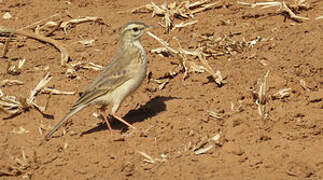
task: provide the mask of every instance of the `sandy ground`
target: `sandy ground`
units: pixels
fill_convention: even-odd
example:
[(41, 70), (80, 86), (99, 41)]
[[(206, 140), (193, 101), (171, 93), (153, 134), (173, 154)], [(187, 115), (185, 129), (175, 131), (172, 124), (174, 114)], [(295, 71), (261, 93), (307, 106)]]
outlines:
[[(226, 82), (223, 86), (218, 86), (206, 72), (202, 73), (190, 72), (184, 81), (178, 56), (162, 57), (149, 51), (162, 45), (147, 35), (142, 38), (142, 43), (147, 52), (150, 79), (147, 78), (137, 92), (125, 100), (120, 109), (118, 114), (143, 132), (116, 141), (115, 137), (109, 135), (106, 125), (92, 115), (96, 110), (96, 106), (90, 107), (74, 116), (65, 127), (60, 129), (50, 141), (44, 141), (43, 134), (47, 131), (68, 112), (69, 108), (99, 71), (79, 68), (75, 73), (76, 77), (70, 78), (66, 73), (66, 68), (60, 65), (60, 54), (52, 45), (14, 35), (6, 57), (0, 58), (1, 80), (14, 79), (22, 81), (23, 85), (4, 86), (0, 88), (5, 94), (19, 97), (28, 97), (30, 92), (48, 71), (53, 77), (47, 86), (66, 91), (74, 91), (75, 95), (52, 95), (40, 94), (35, 98), (38, 105), (48, 104), (45, 116), (33, 108), (17, 116), (11, 117), (1, 112), (0, 131), (0, 179), (187, 179), (323, 179), (323, 61), (323, 20), (314, 20), (318, 16), (323, 15), (323, 1), (309, 0), (310, 9), (294, 9), (297, 14), (311, 19), (303, 22), (297, 22), (276, 11), (277, 7), (263, 9), (239, 5), (230, 1), (223, 1), (224, 6), (211, 9), (195, 14), (194, 19), (174, 18), (174, 24), (198, 20), (197, 24), (167, 32), (158, 23), (163, 21), (163, 17), (157, 16), (152, 17), (150, 13), (131, 14), (127, 11), (151, 2), (150, 1), (82, 0), (60, 1), (0, 0), (1, 16), (8, 12), (13, 16), (7, 20), (1, 17), (0, 26), (20, 29), (52, 15), (59, 14), (40, 23), (64, 21), (81, 16), (95, 16), (103, 18), (100, 22), (87, 22), (68, 28), (66, 35), (61, 29), (56, 31), (49, 37), (67, 46), (72, 64), (81, 61), (94, 63), (104, 66), (109, 62), (117, 47), (119, 28), (128, 21), (138, 20), (159, 27), (152, 30), (154, 34), (170, 43), (172, 47), (179, 48), (178, 41), (184, 49), (193, 51), (198, 45), (200, 35), (216, 38), (228, 37), (237, 43), (262, 39), (253, 45), (248, 44), (238, 52), (206, 58), (213, 71), (220, 71)], [(268, 71), (265, 108), (262, 116), (258, 113), (257, 96), (259, 88)], [(162, 90), (154, 80), (170, 72), (178, 72)], [(16, 64), (22, 59), (27, 59), (17, 75), (8, 74), (6, 68), (9, 63)], [(132, 134), (132, 129), (128, 130), (124, 125), (113, 121), (113, 135)], [(284, 88), (289, 88), (287, 97), (277, 98), (273, 95)], [(82, 45), (79, 40), (95, 40), (92, 45)], [(0, 48), (3, 49), (6, 35), (1, 35)], [(39, 24), (23, 29), (31, 33)], [(199, 64), (198, 59), (190, 56), (189, 61)], [(155, 0), (157, 6), (166, 1)], [(151, 158), (143, 157), (143, 152)], [(220, 117), (216, 118), (210, 111)], [(197, 154), (202, 150), (206, 151), (201, 154)]]

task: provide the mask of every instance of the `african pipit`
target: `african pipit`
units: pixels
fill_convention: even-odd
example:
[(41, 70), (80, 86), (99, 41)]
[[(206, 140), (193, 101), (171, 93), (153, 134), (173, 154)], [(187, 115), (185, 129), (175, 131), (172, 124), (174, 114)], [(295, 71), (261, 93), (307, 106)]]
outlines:
[[(97, 104), (101, 105), (100, 110), (102, 114), (106, 111), (108, 104), (112, 107), (110, 115), (130, 127), (135, 129), (135, 127), (116, 115), (117, 110), (124, 99), (138, 88), (144, 79), (146, 73), (147, 67), (146, 53), (140, 42), (140, 39), (145, 32), (152, 27), (140, 22), (131, 22), (124, 25), (119, 32), (120, 37), (116, 54), (108, 65), (104, 69), (94, 80), (88, 87), (86, 90), (70, 109), (69, 113), (67, 113), (63, 119), (57, 123), (53, 129), (51, 129), (45, 137), (48, 140), (70, 117), (84, 108), (92, 104)], [(111, 134), (112, 130), (107, 116), (103, 115), (103, 116)]]

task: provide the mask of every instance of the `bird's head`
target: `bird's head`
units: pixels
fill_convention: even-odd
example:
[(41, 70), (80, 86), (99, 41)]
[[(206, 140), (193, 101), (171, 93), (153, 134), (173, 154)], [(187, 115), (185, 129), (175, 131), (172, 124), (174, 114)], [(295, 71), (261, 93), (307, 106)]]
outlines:
[(120, 33), (120, 38), (124, 41), (134, 41), (140, 39), (141, 36), (148, 30), (152, 28), (152, 26), (147, 25), (141, 22), (130, 22), (126, 24), (120, 29), (119, 35)]

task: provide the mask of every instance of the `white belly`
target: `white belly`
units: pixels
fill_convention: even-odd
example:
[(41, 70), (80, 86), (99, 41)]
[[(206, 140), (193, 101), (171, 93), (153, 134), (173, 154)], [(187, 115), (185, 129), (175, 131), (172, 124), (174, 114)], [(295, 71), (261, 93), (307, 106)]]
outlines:
[(144, 49), (140, 43), (139, 41), (135, 41), (133, 45), (135, 45), (140, 51), (140, 55), (143, 62), (139, 65), (134, 65), (131, 67), (133, 71), (132, 78), (120, 86), (110, 93), (97, 99), (97, 102), (101, 103), (105, 105), (112, 105), (112, 108), (111, 113), (114, 114), (118, 109), (120, 105), (124, 99), (135, 91), (141, 84), (145, 77), (147, 66), (146, 54)]
[(144, 67), (138, 68), (138, 70), (133, 76), (133, 78), (127, 81), (123, 84), (110, 93), (97, 99), (97, 102), (100, 103), (107, 105), (112, 105), (112, 108), (111, 113), (114, 114), (118, 109), (120, 105), (125, 98), (130, 95), (140, 86), (143, 81), (145, 77), (146, 71), (146, 64), (143, 64)]

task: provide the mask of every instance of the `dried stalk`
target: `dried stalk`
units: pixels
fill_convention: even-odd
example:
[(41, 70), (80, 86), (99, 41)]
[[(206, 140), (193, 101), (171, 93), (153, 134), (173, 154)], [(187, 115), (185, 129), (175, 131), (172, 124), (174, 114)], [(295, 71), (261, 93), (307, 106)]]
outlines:
[[(213, 77), (215, 81), (219, 86), (223, 85), (224, 82), (222, 77), (220, 71), (219, 71), (215, 73), (208, 63), (203, 52), (202, 52), (200, 48), (196, 49), (193, 51), (184, 50), (184, 49), (180, 47), (177, 49), (170, 47), (167, 42), (166, 42), (158, 37), (152, 33), (151, 32), (147, 32), (147, 34), (156, 40), (164, 46), (169, 52), (174, 54), (179, 57), (180, 64), (182, 65), (184, 72), (183, 80), (184, 79), (187, 77), (188, 69), (186, 65), (187, 63), (187, 55), (190, 55), (198, 58), (203, 66), (204, 66), (206, 71)], [(179, 42), (179, 46), (181, 46), (180, 44)]]
[(0, 26), (0, 33), (10, 33), (18, 35), (26, 36), (26, 37), (30, 38), (43, 42), (48, 43), (52, 45), (61, 52), (61, 65), (63, 65), (63, 66), (68, 62), (69, 54), (65, 46), (59, 42), (53, 39), (37, 34), (20, 30), (11, 29)]
[[(209, 2), (209, 0), (204, 0), (202, 1), (190, 2), (190, 1), (174, 2), (167, 4), (168, 3), (163, 3), (163, 4), (159, 6), (152, 2), (143, 6), (136, 8), (131, 11), (131, 13), (152, 13), (152, 18), (156, 15), (163, 16), (164, 22), (161, 26), (167, 29), (168, 32), (175, 29), (176, 25), (174, 27), (173, 22), (175, 18), (193, 18), (195, 14), (215, 7), (219, 2), (220, 1), (214, 2)], [(183, 26), (183, 24), (178, 24), (179, 27)], [(192, 24), (188, 24), (186, 25), (190, 25)]]
[(267, 96), (268, 82), (269, 71), (268, 70), (264, 77), (264, 79), (259, 88), (258, 95), (258, 99), (256, 103), (258, 106), (258, 112), (260, 116), (264, 117), (265, 107), (267, 101), (267, 97), (265, 96)]
[(17, 85), (23, 85), (23, 82), (18, 80), (14, 80), (4, 79), (6, 80), (1, 80), (0, 83), (0, 87), (8, 86)]
[(101, 20), (103, 19), (99, 17), (89, 16), (84, 16), (86, 17), (82, 17), (73, 19), (63, 22), (60, 24), (60, 28), (62, 28), (67, 35), (67, 28), (73, 25), (87, 22), (96, 22)]
[(52, 78), (52, 77), (48, 72), (44, 77), (36, 86), (30, 93), (29, 97), (27, 98), (18, 98), (13, 96), (9, 96), (5, 95), (0, 89), (0, 111), (7, 114), (14, 115), (21, 113), (31, 108), (35, 108), (41, 112), (42, 114), (46, 110), (48, 103), (44, 106), (39, 106), (39, 105), (35, 103), (35, 99), (38, 94), (41, 93), (47, 93), (51, 95), (57, 94), (64, 95), (73, 95), (74, 93), (75, 92), (58, 91), (60, 90), (45, 87), (47, 84)]
[[(291, 19), (293, 19), (299, 21), (305, 20), (309, 20), (309, 18), (296, 15), (287, 5), (284, 1), (282, 2), (262, 2), (250, 3), (238, 1), (238, 4), (245, 5), (249, 5), (253, 8), (257, 7), (258, 6), (262, 6), (262, 9), (272, 7), (278, 7), (280, 8), (276, 11), (287, 12)], [(294, 8), (304, 7), (308, 7), (309, 6), (303, 3), (305, 2), (300, 2), (296, 4), (295, 3)]]

